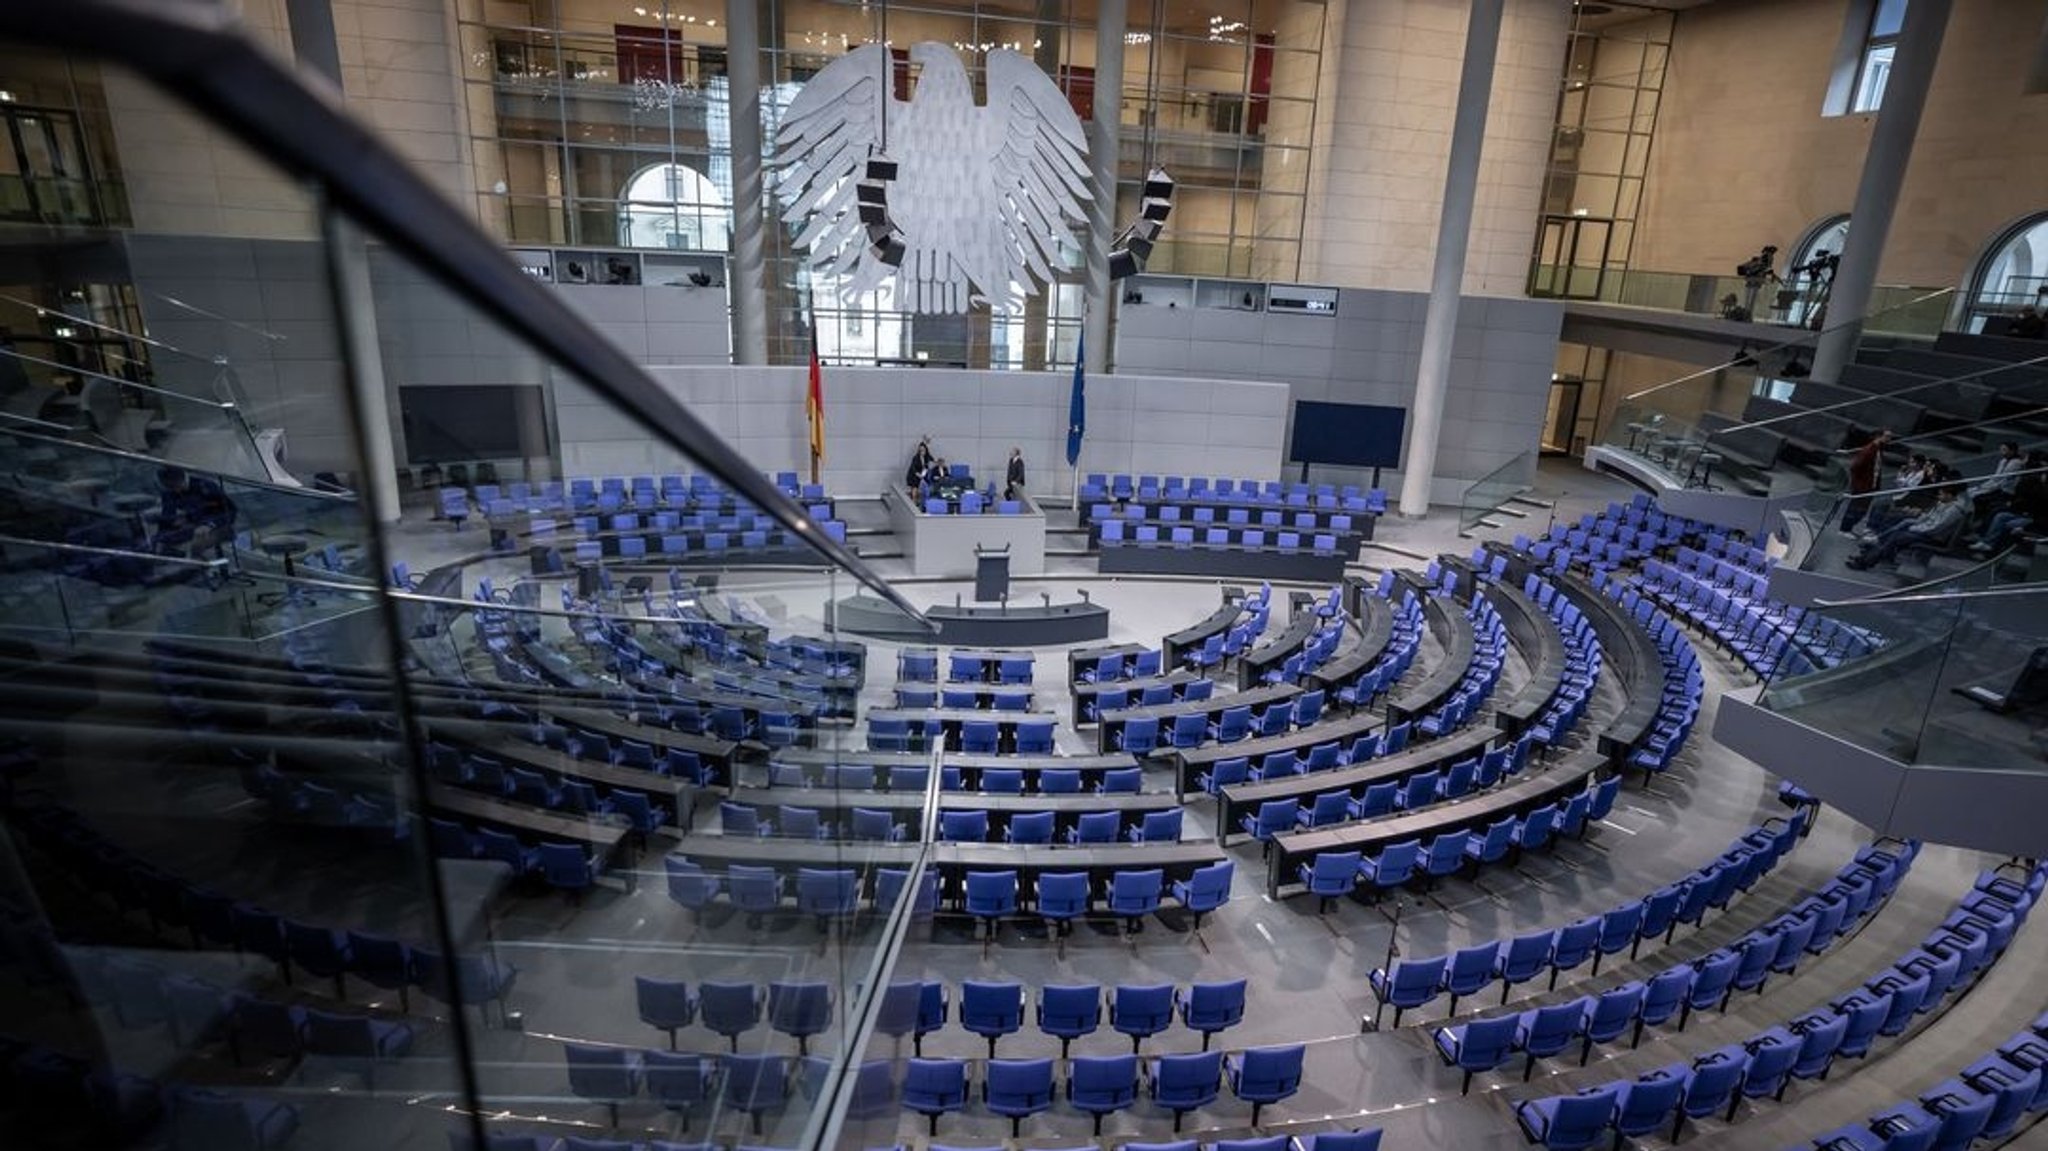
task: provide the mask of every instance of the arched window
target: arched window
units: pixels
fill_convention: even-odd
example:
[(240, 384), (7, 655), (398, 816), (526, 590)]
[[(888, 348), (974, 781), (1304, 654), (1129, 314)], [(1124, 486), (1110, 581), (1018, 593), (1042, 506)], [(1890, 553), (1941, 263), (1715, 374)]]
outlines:
[(1971, 280), (1966, 331), (2002, 331), (2004, 323), (2024, 306), (2044, 304), (2043, 295), (2048, 292), (2048, 211), (2028, 217), (2001, 233), (1988, 247)]
[(1827, 290), (1832, 281), (1833, 263), (1822, 263), (1831, 257), (1838, 260), (1844, 250), (1850, 227), (1850, 218), (1846, 213), (1825, 218), (1810, 227), (1795, 246), (1783, 272), (1786, 292), (1784, 314), (1785, 322), (1799, 326), (1813, 326), (1825, 307)]
[(628, 180), (619, 200), (619, 245), (625, 247), (725, 251), (730, 245), (732, 214), (727, 197), (708, 177), (685, 164), (660, 163), (641, 169)]

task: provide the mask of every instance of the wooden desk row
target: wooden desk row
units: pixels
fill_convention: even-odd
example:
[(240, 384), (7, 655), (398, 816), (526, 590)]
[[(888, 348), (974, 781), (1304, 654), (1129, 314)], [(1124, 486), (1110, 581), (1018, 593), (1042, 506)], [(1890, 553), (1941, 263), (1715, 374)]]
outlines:
[(1484, 754), (1499, 733), (1476, 723), (1446, 737), (1411, 746), (1398, 753), (1328, 771), (1287, 776), (1267, 781), (1227, 785), (1220, 789), (1216, 797), (1218, 834), (1225, 839), (1238, 829), (1241, 817), (1255, 813), (1264, 803), (1281, 799), (1300, 803), (1322, 793), (1342, 789), (1358, 794), (1373, 784), (1402, 780), (1413, 774), (1446, 768), (1454, 762)]
[[(899, 769), (921, 776), (913, 792), (922, 792), (932, 764), (932, 752), (901, 752), (866, 749), (843, 750), (790, 748), (772, 752), (769, 760), (771, 781), (778, 767), (795, 767), (815, 786), (833, 786), (844, 767), (872, 770), (876, 791), (910, 790), (896, 786), (893, 775)], [(949, 753), (943, 759), (944, 768), (959, 770), (964, 790), (979, 790), (981, 774), (988, 769), (1022, 771), (1027, 791), (1040, 789), (1039, 775), (1046, 770), (1070, 770), (1080, 772), (1084, 788), (1093, 789), (1108, 771), (1138, 767), (1138, 759), (1127, 753), (1084, 756), (1037, 755), (992, 755)]]

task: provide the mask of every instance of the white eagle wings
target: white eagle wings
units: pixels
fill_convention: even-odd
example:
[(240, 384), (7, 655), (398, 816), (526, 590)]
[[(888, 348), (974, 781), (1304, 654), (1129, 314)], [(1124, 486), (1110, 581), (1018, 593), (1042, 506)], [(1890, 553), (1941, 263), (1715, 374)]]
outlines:
[[(1082, 220), (1089, 200), (1086, 142), (1079, 119), (1049, 76), (1013, 50), (993, 50), (986, 57), (987, 106), (978, 106), (958, 54), (947, 45), (924, 41), (908, 51), (921, 70), (911, 100), (894, 100), (888, 82), (893, 61), (884, 45), (866, 45), (845, 54), (808, 81), (791, 103), (776, 133), (783, 221), (801, 225), (795, 244), (806, 250), (813, 271), (838, 279), (843, 296), (868, 291), (898, 274), (896, 306), (920, 313), (961, 313), (979, 298), (998, 311), (1013, 310), (1051, 278), (1071, 221)], [(884, 149), (883, 116), (887, 115), (886, 154), (898, 163), (899, 175), (888, 187), (887, 208), (906, 248), (900, 268), (891, 268), (871, 248), (854, 196), (869, 156)]]

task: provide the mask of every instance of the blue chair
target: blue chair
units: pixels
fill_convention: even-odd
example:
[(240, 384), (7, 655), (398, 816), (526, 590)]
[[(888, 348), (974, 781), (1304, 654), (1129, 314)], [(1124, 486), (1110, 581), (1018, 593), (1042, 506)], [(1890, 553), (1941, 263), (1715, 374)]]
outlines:
[(706, 873), (693, 861), (677, 856), (666, 856), (664, 862), (669, 899), (694, 914), (699, 913), (718, 896), (721, 886), (720, 878)]
[(1553, 937), (1550, 987), (1554, 989), (1560, 973), (1574, 969), (1593, 955), (1597, 944), (1600, 926), (1599, 917), (1589, 917), (1559, 928)]
[(1221, 1091), (1223, 1053), (1206, 1051), (1201, 1053), (1162, 1056), (1149, 1062), (1146, 1069), (1147, 1091), (1156, 1105), (1172, 1110), (1174, 1116), (1174, 1131), (1179, 1132), (1186, 1113), (1215, 1102)]
[(1145, 813), (1139, 826), (1129, 829), (1127, 836), (1133, 843), (1162, 843), (1179, 842), (1182, 832), (1184, 811), (1180, 807), (1169, 810)]
[(1436, 956), (1417, 960), (1397, 959), (1391, 970), (1376, 969), (1369, 973), (1368, 984), (1376, 999), (1375, 1011), (1371, 1021), (1371, 1028), (1377, 1030), (1383, 1008), (1390, 1004), (1395, 1008), (1393, 1026), (1398, 1029), (1403, 1010), (1428, 1004), (1438, 995), (1449, 957)]
[(1121, 815), (1115, 811), (1089, 812), (1080, 815), (1074, 828), (1068, 830), (1067, 839), (1070, 844), (1080, 845), (1095, 844), (1114, 844), (1119, 841), (1121, 830)]
[(1616, 1135), (1623, 1139), (1638, 1138), (1659, 1130), (1673, 1119), (1685, 1094), (1688, 1079), (1681, 1068), (1659, 1068), (1623, 1085), (1613, 1123)]
[(1139, 754), (1149, 753), (1159, 745), (1159, 720), (1155, 717), (1146, 716), (1129, 719), (1115, 735), (1116, 749)]
[(284, 1145), (299, 1126), (299, 1109), (268, 1099), (248, 1098), (192, 1088), (178, 1088), (171, 1097), (176, 1151), (271, 1151)]
[(1240, 825), (1244, 831), (1262, 842), (1270, 840), (1276, 835), (1294, 830), (1297, 825), (1298, 803), (1291, 799), (1263, 800), (1255, 814), (1240, 816)]
[(1087, 872), (1041, 873), (1037, 879), (1035, 904), (1038, 913), (1058, 940), (1060, 955), (1064, 955), (1064, 941), (1073, 920), (1087, 914), (1091, 900), (1090, 878)]
[(1512, 985), (1529, 981), (1551, 967), (1555, 933), (1548, 931), (1539, 931), (1509, 940), (1496, 963), (1495, 976), (1501, 980), (1501, 1003), (1506, 1004)]
[(1016, 728), (1016, 749), (1019, 754), (1051, 754), (1054, 749), (1053, 738), (1054, 722), (1045, 720), (1019, 722)]
[(1302, 1044), (1289, 1046), (1254, 1048), (1224, 1058), (1224, 1072), (1234, 1094), (1240, 1099), (1252, 1103), (1251, 1127), (1258, 1128), (1260, 1110), (1265, 1104), (1283, 1101), (1297, 1092), (1300, 1086), (1305, 1048)]
[(1138, 794), (1142, 787), (1142, 767), (1110, 769), (1104, 772), (1102, 779), (1096, 790), (1098, 794)]
[(1164, 1031), (1173, 1019), (1174, 988), (1172, 984), (1153, 984), (1149, 985), (1117, 985), (1111, 996), (1109, 1019), (1112, 1029), (1131, 1036), (1134, 1054), (1139, 1051), (1143, 1039)]
[(1526, 1056), (1524, 1082), (1530, 1079), (1536, 1059), (1559, 1054), (1583, 1035), (1585, 999), (1584, 998), (1527, 1010), (1517, 1017), (1516, 1045)]
[(1034, 845), (1050, 845), (1053, 839), (1054, 829), (1054, 813), (1050, 811), (1021, 812), (1012, 816), (1005, 832), (1005, 841), (1013, 844)]
[(758, 927), (766, 916), (779, 911), (783, 894), (784, 879), (774, 868), (735, 864), (729, 867), (726, 878), (730, 900), (740, 912), (747, 915), (750, 926)]
[(1460, 998), (1474, 994), (1494, 980), (1502, 946), (1497, 940), (1458, 950), (1449, 957), (1439, 990), (1450, 995), (1447, 1017), (1456, 1017)]
[(998, 931), (1000, 918), (1015, 913), (1018, 905), (1018, 873), (1013, 870), (991, 872), (968, 872), (964, 882), (964, 906), (967, 913), (985, 926), (984, 953)]
[(1177, 748), (1190, 748), (1199, 745), (1206, 738), (1208, 725), (1206, 714), (1195, 713), (1175, 716), (1170, 733), (1170, 746)]
[(1591, 1089), (1585, 1093), (1528, 1100), (1515, 1106), (1516, 1118), (1530, 1142), (1542, 1144), (1549, 1151), (1583, 1151), (1609, 1139), (1623, 1086), (1617, 1083)]
[(1242, 1021), (1245, 1011), (1247, 980), (1238, 979), (1224, 982), (1197, 983), (1175, 993), (1175, 1002), (1184, 1025), (1202, 1033), (1202, 1050), (1208, 1051), (1212, 1034), (1229, 1028)]
[(641, 1061), (638, 1053), (629, 1049), (571, 1043), (563, 1043), (570, 1091), (577, 1097), (606, 1104), (610, 1115), (610, 1127), (618, 1126), (618, 1103), (635, 1098), (639, 1092), (641, 1077)]
[(1079, 985), (1048, 985), (1040, 989), (1036, 1020), (1039, 1031), (1060, 1039), (1062, 1044), (1061, 1059), (1067, 1059), (1072, 1039), (1095, 1033), (1100, 1028), (1102, 1009), (1102, 988), (1096, 984)]
[(1142, 930), (1142, 918), (1159, 910), (1164, 883), (1164, 870), (1155, 868), (1131, 871), (1120, 870), (1112, 873), (1108, 902), (1110, 912), (1125, 919), (1128, 934)]
[(830, 984), (821, 981), (799, 982), (778, 982), (768, 984), (767, 1013), (770, 1029), (797, 1038), (800, 1055), (807, 1055), (808, 1038), (830, 1029), (833, 1015), (833, 996)]
[(1134, 1054), (1104, 1057), (1084, 1057), (1073, 1060), (1069, 1066), (1067, 1084), (1068, 1100), (1075, 1108), (1092, 1114), (1095, 1134), (1099, 1139), (1103, 1120), (1108, 1114), (1129, 1108), (1135, 1104), (1138, 1088), (1138, 1059)]
[(655, 1050), (642, 1053), (642, 1076), (649, 1095), (663, 1107), (680, 1113), (683, 1131), (688, 1132), (695, 1111), (709, 1100), (717, 1077), (717, 1060), (695, 1053), (672, 1053)]
[(988, 982), (968, 980), (961, 985), (959, 1018), (962, 1028), (988, 1039), (990, 1059), (995, 1056), (997, 1039), (1020, 1030), (1023, 1022), (1025, 992), (1021, 984)]
[(1348, 816), (1348, 809), (1353, 800), (1352, 793), (1341, 789), (1319, 794), (1314, 799), (1311, 806), (1297, 809), (1296, 817), (1297, 825), (1306, 829), (1344, 821)]
[(1582, 1067), (1588, 1062), (1594, 1044), (1608, 1042), (1637, 1028), (1647, 988), (1641, 981), (1630, 981), (1598, 995), (1586, 997), (1582, 1021)]
[(989, 822), (987, 810), (979, 809), (941, 810), (940, 815), (940, 838), (942, 842), (986, 842), (988, 838)]
[(991, 1059), (986, 1067), (983, 1082), (983, 1103), (992, 1113), (1008, 1117), (1012, 1124), (1012, 1138), (1021, 1138), (1021, 1123), (1023, 1119), (1049, 1110), (1053, 1099), (1053, 1061), (1049, 1059), (1019, 1060)]
[(538, 858), (542, 877), (549, 885), (558, 889), (580, 892), (594, 886), (602, 861), (589, 850), (577, 844), (542, 843), (538, 849)]
[(1671, 1138), (1676, 1140), (1686, 1118), (1697, 1118), (1726, 1111), (1731, 1117), (1740, 1097), (1739, 1091), (1750, 1060), (1739, 1045), (1730, 1045), (1696, 1058), (1688, 1071), (1682, 1063), (1668, 1069), (1685, 1075), (1687, 1082), (1686, 1092), (1674, 1122)]
[(760, 1024), (762, 1007), (758, 989), (751, 982), (723, 982), (707, 981), (699, 985), (699, 1010), (702, 1021), (710, 1031), (728, 1037), (731, 1052), (736, 1052), (738, 1036)]
[(733, 1055), (725, 1057), (724, 1076), (720, 1095), (723, 1105), (748, 1114), (753, 1132), (757, 1136), (762, 1133), (761, 1114), (780, 1108), (784, 1104), (788, 1072), (786, 1057), (778, 1055)]
[(1791, 1070), (1801, 1054), (1801, 1040), (1783, 1028), (1771, 1028), (1743, 1044), (1749, 1055), (1749, 1065), (1740, 1091), (1748, 1099), (1769, 1096), (1780, 1099), (1789, 1083)]
[(676, 1031), (695, 1022), (699, 1002), (686, 981), (673, 981), (635, 976), (637, 1010), (641, 1021), (667, 1032), (671, 1052), (677, 1049)]
[(1468, 1094), (1471, 1081), (1476, 1073), (1494, 1070), (1508, 1061), (1515, 1053), (1516, 1016), (1509, 1015), (1475, 1021), (1459, 1027), (1440, 1027), (1434, 1032), (1433, 1042), (1445, 1065), (1460, 1069), (1463, 1073), (1461, 1095)]
[(1200, 934), (1202, 916), (1228, 902), (1234, 877), (1234, 861), (1226, 860), (1199, 868), (1186, 880), (1176, 880), (1171, 887), (1171, 893), (1183, 909), (1195, 915), (1193, 929), (1206, 951), (1206, 944)]
[(1413, 877), (1421, 854), (1420, 840), (1407, 840), (1384, 847), (1379, 856), (1362, 858), (1358, 872), (1360, 881), (1371, 886), (1375, 897), (1383, 890), (1404, 884)]
[(994, 721), (970, 720), (962, 724), (961, 747), (966, 754), (996, 754), (999, 750), (1000, 726)]
[(1319, 914), (1326, 913), (1336, 899), (1349, 894), (1354, 890), (1358, 881), (1358, 870), (1362, 852), (1324, 852), (1316, 854), (1309, 864), (1297, 865), (1297, 873), (1309, 892), (1319, 898)]

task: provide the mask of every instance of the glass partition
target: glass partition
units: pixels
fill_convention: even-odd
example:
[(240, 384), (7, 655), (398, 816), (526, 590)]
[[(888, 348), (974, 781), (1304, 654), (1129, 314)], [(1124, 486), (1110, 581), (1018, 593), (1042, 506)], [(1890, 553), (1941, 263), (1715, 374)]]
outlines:
[(1467, 486), (1460, 500), (1460, 534), (1468, 534), (1492, 512), (1502, 506), (1509, 498), (1528, 489), (1536, 466), (1534, 452), (1522, 452)]
[(2042, 759), (2025, 726), (1999, 717), (2041, 707), (2048, 688), (2048, 586), (1961, 592), (1939, 591), (1814, 608), (1793, 634), (1791, 653), (1761, 692), (1760, 705), (1868, 749), (1904, 762), (2041, 771)]
[[(335, 492), (275, 483), (233, 461), (164, 450), (178, 435), (117, 447), (56, 416), (58, 372), (117, 388), (122, 412), (237, 409), (30, 350), (13, 357), (38, 405), (6, 428), (8, 510), (0, 529), (0, 778), (11, 797), (0, 824), (0, 955), (19, 977), (0, 980), (5, 1085), (67, 1102), (0, 1115), (4, 1146), (275, 1146), (301, 1128), (323, 1145), (443, 1150), (501, 1133), (791, 1146), (824, 1130), (848, 1088), (840, 1080), (919, 885), (937, 774), (854, 763), (848, 718), (867, 681), (867, 647), (837, 634), (835, 605), (858, 588), (895, 593), (836, 546), (830, 495), (755, 473), (601, 341), (562, 351), (590, 331), (517, 295), (530, 286), (496, 253), (448, 258), (469, 236), (406, 229), (435, 203), (417, 181), (391, 180), (367, 198), (392, 230), (342, 211), (349, 174), (309, 181), (275, 167), (132, 72), (80, 59), (104, 77), (116, 109), (196, 140), (272, 213), (264, 237), (175, 236), (184, 261), (131, 264), (124, 299), (197, 301), (189, 329), (148, 357), (205, 375), (222, 355), (261, 378), (313, 465), (376, 481), (383, 438), (434, 434), (460, 458), (480, 458), (525, 411), (484, 385), (541, 397), (551, 445), (518, 481), (473, 476), (396, 507), (369, 481)], [(101, 275), (58, 235), (17, 234), (7, 241), (58, 284)], [(386, 408), (400, 387), (459, 387), (431, 430)], [(326, 115), (319, 102), (274, 88), (265, 115)], [(186, 83), (275, 69), (248, 47), (239, 62)]]

